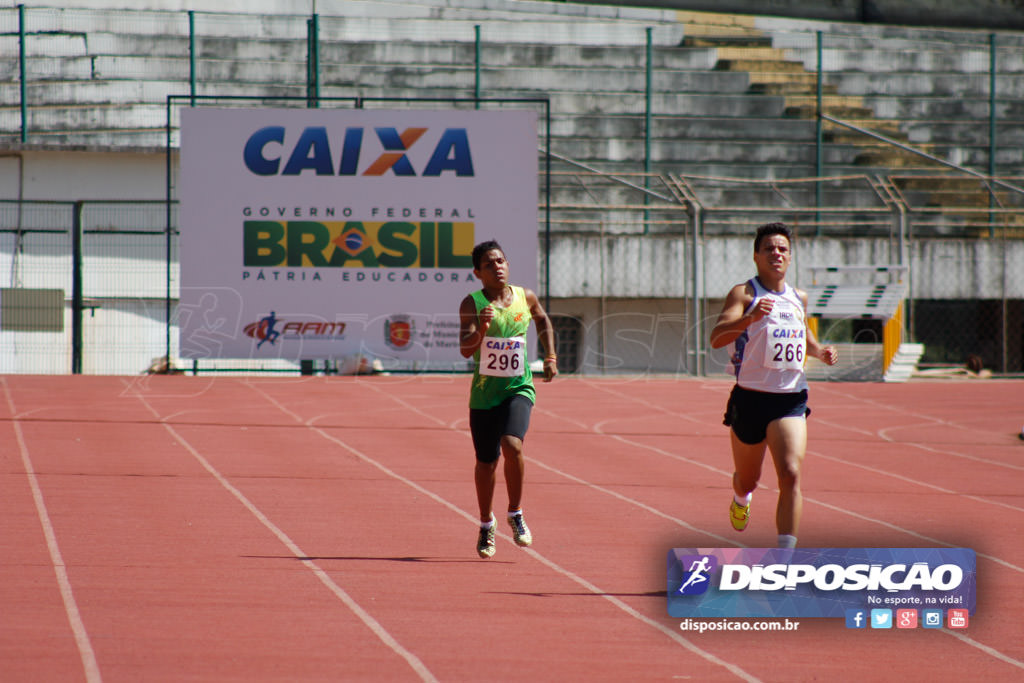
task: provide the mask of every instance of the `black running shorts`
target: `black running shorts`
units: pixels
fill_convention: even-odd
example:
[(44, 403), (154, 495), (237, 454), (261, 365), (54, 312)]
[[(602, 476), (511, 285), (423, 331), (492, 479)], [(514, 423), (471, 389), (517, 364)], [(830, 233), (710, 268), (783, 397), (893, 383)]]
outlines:
[(470, 409), (470, 427), (477, 460), (483, 463), (494, 463), (501, 455), (500, 446), (502, 436), (510, 435), (524, 441), (528, 429), (533, 402), (527, 397), (520, 395), (514, 395), (492, 409)]
[(769, 393), (750, 390), (735, 385), (732, 391), (727, 405), (723, 424), (730, 426), (741, 442), (748, 444), (756, 444), (764, 441), (768, 424), (775, 420), (787, 417), (809, 416), (811, 411), (807, 406), (808, 390), (792, 393)]

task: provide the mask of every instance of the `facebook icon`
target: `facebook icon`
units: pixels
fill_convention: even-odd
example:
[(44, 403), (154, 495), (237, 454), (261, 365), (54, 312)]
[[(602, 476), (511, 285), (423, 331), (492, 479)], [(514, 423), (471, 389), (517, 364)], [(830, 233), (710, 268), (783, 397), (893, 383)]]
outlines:
[(867, 616), (866, 610), (861, 609), (848, 609), (845, 611), (846, 623), (846, 628), (866, 628)]

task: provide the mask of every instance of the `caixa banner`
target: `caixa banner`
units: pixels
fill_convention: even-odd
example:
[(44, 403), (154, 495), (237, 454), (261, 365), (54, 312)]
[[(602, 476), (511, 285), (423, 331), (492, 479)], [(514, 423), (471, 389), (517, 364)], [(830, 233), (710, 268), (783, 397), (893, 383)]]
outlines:
[(669, 551), (667, 565), (667, 606), (669, 615), (674, 617), (761, 618), (784, 617), (844, 617), (848, 609), (904, 608), (925, 609), (930, 608), (965, 609), (973, 615), (976, 603), (976, 557), (973, 550), (961, 548), (802, 548), (798, 549), (756, 548), (676, 548)]
[(181, 110), (180, 241), (181, 284), (178, 317), (181, 357), (302, 360), (338, 359), (367, 353), (392, 368), (465, 367), (459, 348), (459, 301), (480, 285), (474, 274), (471, 253), (475, 244), (492, 239), (500, 240), (518, 285), (537, 288), (538, 241), (537, 112), (522, 109), (474, 110), (228, 108), (192, 107)]

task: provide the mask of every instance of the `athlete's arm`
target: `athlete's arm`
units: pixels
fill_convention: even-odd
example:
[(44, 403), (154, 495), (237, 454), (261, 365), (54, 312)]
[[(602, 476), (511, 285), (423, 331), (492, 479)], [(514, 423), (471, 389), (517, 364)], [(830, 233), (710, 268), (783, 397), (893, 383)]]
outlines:
[(460, 352), (464, 357), (469, 358), (478, 350), (482, 343), (494, 314), (493, 306), (486, 306), (478, 316), (475, 303), (472, 296), (466, 296), (460, 304)]
[(762, 297), (757, 306), (748, 312), (747, 310), (754, 298), (753, 289), (748, 282), (733, 287), (728, 294), (715, 325), (710, 334), (710, 341), (712, 348), (721, 348), (727, 346), (737, 338), (754, 322), (760, 319), (772, 311), (773, 301), (770, 297)]
[(544, 370), (544, 381), (550, 381), (558, 375), (555, 336), (553, 327), (549, 318), (535, 293), (529, 289), (525, 289), (525, 297), (530, 310), (531, 316), (537, 326), (538, 338), (545, 351)]

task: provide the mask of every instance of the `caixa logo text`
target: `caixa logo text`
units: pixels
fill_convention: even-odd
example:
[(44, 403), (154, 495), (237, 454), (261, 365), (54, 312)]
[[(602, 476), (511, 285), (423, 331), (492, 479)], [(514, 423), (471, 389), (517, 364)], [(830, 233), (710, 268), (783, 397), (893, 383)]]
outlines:
[[(429, 128), (410, 127), (401, 132), (391, 127), (378, 127), (373, 129), (383, 151), (371, 162), (361, 166), (360, 157), (363, 152), (365, 129), (361, 127), (348, 127), (340, 137), (329, 133), (327, 127), (319, 126), (306, 127), (295, 137), (292, 131), (283, 126), (267, 126), (254, 132), (246, 142), (243, 155), (245, 166), (254, 174), (264, 176), (296, 176), (305, 170), (312, 170), (316, 175), (341, 176), (381, 176), (390, 171), (397, 176), (439, 176), (447, 170), (459, 177), (473, 177), (474, 170), (468, 135), (465, 128), (446, 128), (435, 143), (427, 161), (419, 173), (407, 153), (427, 132)], [(341, 147), (340, 155), (335, 156), (332, 145)]]
[(513, 339), (492, 340), (488, 339), (485, 344), (488, 349), (499, 350), (517, 350), (524, 347), (522, 343)]

